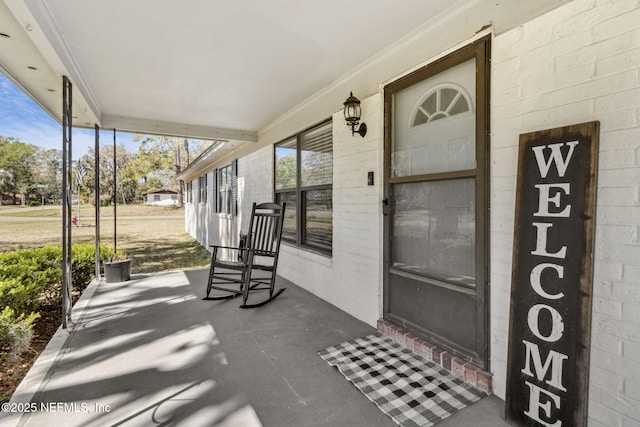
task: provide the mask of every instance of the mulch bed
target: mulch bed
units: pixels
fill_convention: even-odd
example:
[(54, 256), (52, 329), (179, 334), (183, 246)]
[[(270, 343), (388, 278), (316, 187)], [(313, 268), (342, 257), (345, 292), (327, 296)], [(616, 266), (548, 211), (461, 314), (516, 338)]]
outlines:
[(40, 354), (44, 349), (60, 325), (62, 320), (60, 305), (44, 305), (39, 308), (40, 316), (36, 321), (34, 325), (34, 334), (29, 348), (21, 356), (19, 361), (15, 362), (8, 360), (8, 354), (10, 349), (7, 347), (0, 348), (0, 404), (9, 401), (15, 390), (26, 375)]

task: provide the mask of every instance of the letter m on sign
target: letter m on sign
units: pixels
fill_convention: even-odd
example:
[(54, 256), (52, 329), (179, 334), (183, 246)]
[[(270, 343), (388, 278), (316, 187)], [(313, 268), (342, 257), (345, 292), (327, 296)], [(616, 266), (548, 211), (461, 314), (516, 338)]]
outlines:
[(589, 376), (590, 335), (593, 277), (594, 231), (599, 122), (591, 122), (520, 135), (511, 288), (510, 321), (505, 408), (507, 421), (514, 426), (586, 426)]

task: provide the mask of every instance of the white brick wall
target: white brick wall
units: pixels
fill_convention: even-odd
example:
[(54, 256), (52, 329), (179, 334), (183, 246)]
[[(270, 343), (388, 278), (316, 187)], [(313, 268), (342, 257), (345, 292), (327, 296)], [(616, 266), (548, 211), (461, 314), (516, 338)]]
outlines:
[(495, 37), (493, 47), (492, 86), (492, 245), (491, 249), (492, 283), (491, 317), (492, 325), (492, 360), (495, 393), (504, 398), (508, 324), (508, 296), (510, 284), (518, 137), (521, 133), (596, 120), (601, 123), (596, 231), (596, 241), (590, 381), (589, 425), (622, 426), (640, 425), (640, 210), (640, 2), (636, 0), (576, 0), (522, 26)]
[[(382, 218), (380, 204), (382, 188), (382, 143), (381, 122), (382, 118), (381, 95), (375, 95), (362, 100), (362, 116), (369, 130), (364, 138), (358, 135), (352, 136), (345, 123), (342, 109), (333, 115), (333, 207), (333, 252), (331, 258), (288, 246), (283, 248), (279, 271), (281, 275), (374, 327), (381, 314), (380, 308), (382, 288), (381, 271), (382, 249), (381, 245), (382, 231)], [(374, 172), (374, 186), (367, 186), (367, 174), (370, 170)]]
[(246, 232), (249, 226), (252, 203), (273, 202), (273, 180), (274, 148), (270, 145), (246, 156), (239, 159), (238, 164), (238, 218), (240, 229)]
[[(382, 101), (382, 95), (378, 94), (362, 100), (362, 117), (368, 128), (366, 136), (352, 135), (344, 120), (343, 111), (338, 111), (334, 116), (334, 251), (335, 278), (340, 280), (348, 286), (345, 293), (339, 298), (347, 301), (341, 302), (344, 309), (373, 326), (381, 316), (382, 274), (382, 212), (381, 207), (383, 174)], [(370, 170), (374, 173), (374, 186), (367, 186), (367, 175)]]

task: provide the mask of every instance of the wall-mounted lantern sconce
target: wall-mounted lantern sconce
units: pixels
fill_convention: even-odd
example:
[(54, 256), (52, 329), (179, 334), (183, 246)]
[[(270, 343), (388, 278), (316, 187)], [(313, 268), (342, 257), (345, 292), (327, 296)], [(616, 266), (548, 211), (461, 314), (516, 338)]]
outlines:
[(364, 137), (367, 131), (367, 127), (364, 122), (359, 125), (361, 114), (360, 100), (353, 96), (352, 91), (349, 96), (344, 103), (344, 116), (347, 123), (347, 126), (351, 128), (352, 132), (352, 137), (356, 133), (360, 134), (360, 136)]

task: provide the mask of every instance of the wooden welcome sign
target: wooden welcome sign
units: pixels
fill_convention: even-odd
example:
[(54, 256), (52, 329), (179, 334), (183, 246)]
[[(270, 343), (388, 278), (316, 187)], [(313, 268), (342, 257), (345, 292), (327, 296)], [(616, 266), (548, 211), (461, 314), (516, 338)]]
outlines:
[(599, 121), (520, 135), (510, 316), (509, 350), (507, 372), (506, 419), (514, 424), (530, 426), (587, 426), (588, 380), (593, 273), (594, 231)]

